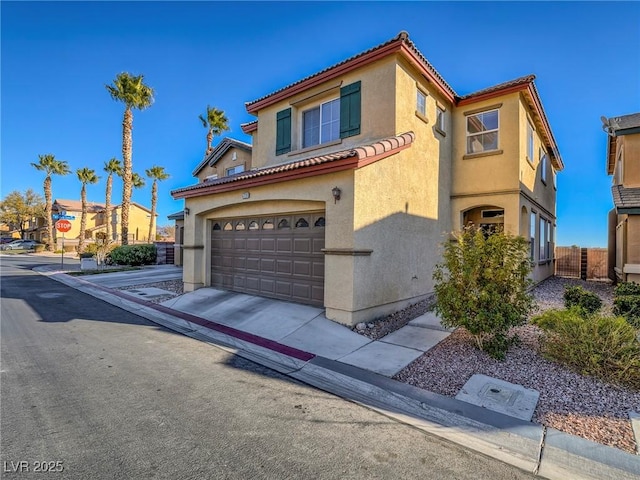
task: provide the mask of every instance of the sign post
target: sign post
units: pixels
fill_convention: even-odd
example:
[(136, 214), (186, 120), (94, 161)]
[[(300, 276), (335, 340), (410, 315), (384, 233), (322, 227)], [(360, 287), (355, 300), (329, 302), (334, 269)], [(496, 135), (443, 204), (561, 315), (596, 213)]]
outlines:
[(70, 230), (72, 226), (71, 222), (66, 219), (61, 219), (55, 222), (55, 228), (64, 235), (62, 237), (62, 242), (61, 263), (61, 267), (64, 271), (64, 242), (65, 238), (64, 234)]

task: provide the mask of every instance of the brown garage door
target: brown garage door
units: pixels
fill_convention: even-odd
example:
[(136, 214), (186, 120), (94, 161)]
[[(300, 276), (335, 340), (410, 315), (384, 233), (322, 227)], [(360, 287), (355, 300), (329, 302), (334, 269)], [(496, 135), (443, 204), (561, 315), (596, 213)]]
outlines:
[(213, 220), (211, 235), (211, 286), (229, 290), (303, 303), (322, 306), (324, 298), (324, 255), (320, 250), (324, 248), (325, 230), (325, 212), (316, 212), (285, 215), (220, 219)]

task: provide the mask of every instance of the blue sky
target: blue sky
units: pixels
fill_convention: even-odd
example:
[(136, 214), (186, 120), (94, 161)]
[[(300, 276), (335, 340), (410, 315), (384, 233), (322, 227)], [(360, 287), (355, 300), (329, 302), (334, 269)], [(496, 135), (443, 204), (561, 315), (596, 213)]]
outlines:
[[(536, 83), (566, 167), (558, 176), (557, 245), (607, 246), (607, 212), (612, 208), (610, 181), (605, 168), (606, 138), (599, 118), (640, 112), (640, 3), (630, 2), (106, 2), (1, 2), (1, 197), (13, 190), (42, 189), (43, 176), (29, 165), (48, 152), (69, 163), (73, 171), (83, 167), (95, 168), (103, 177), (99, 184), (87, 186), (90, 201), (104, 202), (104, 162), (113, 157), (121, 158), (121, 127), (123, 106), (110, 98), (105, 87), (121, 71), (145, 75), (145, 81), (156, 90), (155, 103), (148, 110), (134, 112), (133, 169), (141, 174), (152, 165), (162, 165), (172, 177), (159, 185), (159, 225), (170, 224), (166, 216), (182, 209), (182, 202), (171, 199), (170, 190), (194, 183), (191, 172), (203, 157), (207, 133), (198, 119), (208, 104), (226, 111), (232, 130), (225, 135), (249, 142), (239, 125), (255, 119), (245, 111), (244, 104), (389, 39), (403, 29), (458, 94), (465, 94), (530, 73), (537, 75)], [(75, 174), (53, 179), (54, 198), (80, 198), (80, 185)], [(150, 184), (134, 192), (133, 201), (150, 206)], [(121, 182), (114, 182), (113, 202), (121, 202)]]

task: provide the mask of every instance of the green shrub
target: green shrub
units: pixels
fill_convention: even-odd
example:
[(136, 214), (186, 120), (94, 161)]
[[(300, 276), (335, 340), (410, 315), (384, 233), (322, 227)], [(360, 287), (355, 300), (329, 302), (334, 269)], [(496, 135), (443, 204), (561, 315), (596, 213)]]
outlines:
[(640, 295), (640, 284), (633, 282), (624, 282), (618, 284), (614, 289), (614, 296)]
[(36, 244), (34, 247), (34, 251), (37, 253), (43, 252), (45, 250), (46, 246), (47, 245), (41, 244)]
[(511, 327), (523, 324), (534, 302), (527, 289), (531, 284), (527, 277), (531, 268), (529, 257), (529, 242), (523, 238), (499, 232), (486, 236), (481, 229), (470, 227), (456, 234), (457, 241), (445, 242), (444, 263), (435, 267), (434, 273), (436, 300), (436, 312), (440, 315), (442, 324), (446, 327), (465, 327), (473, 336), (477, 346), (495, 358), (503, 358), (511, 342), (507, 337), (507, 332)]
[(633, 326), (637, 329), (640, 329), (640, 284), (633, 282), (625, 282), (617, 285), (614, 290), (614, 314), (622, 316)]
[(532, 322), (546, 332), (541, 341), (541, 349), (545, 357), (563, 364), (576, 372), (597, 377), (603, 380), (621, 384), (636, 389), (640, 389), (640, 343), (637, 338), (634, 328), (621, 317), (586, 316), (582, 309), (575, 307), (569, 310), (550, 310), (534, 318)]
[(125, 245), (114, 248), (108, 255), (110, 263), (121, 265), (127, 265), (134, 266), (154, 264), (156, 261), (156, 247), (152, 244), (143, 244), (139, 245)]
[(566, 287), (563, 295), (565, 308), (570, 309), (574, 307), (579, 308), (585, 312), (585, 314), (590, 315), (594, 314), (599, 311), (602, 306), (602, 301), (598, 295), (585, 289), (580, 286), (574, 286), (572, 287)]

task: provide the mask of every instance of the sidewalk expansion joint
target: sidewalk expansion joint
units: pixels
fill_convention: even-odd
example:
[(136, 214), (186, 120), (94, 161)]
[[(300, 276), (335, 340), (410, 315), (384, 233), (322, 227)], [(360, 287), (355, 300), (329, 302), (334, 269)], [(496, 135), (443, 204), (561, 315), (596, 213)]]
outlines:
[(543, 452), (545, 445), (545, 440), (547, 431), (547, 427), (543, 425), (542, 428), (542, 433), (537, 456), (536, 465), (533, 472), (534, 475), (537, 475), (539, 471), (541, 465)]

